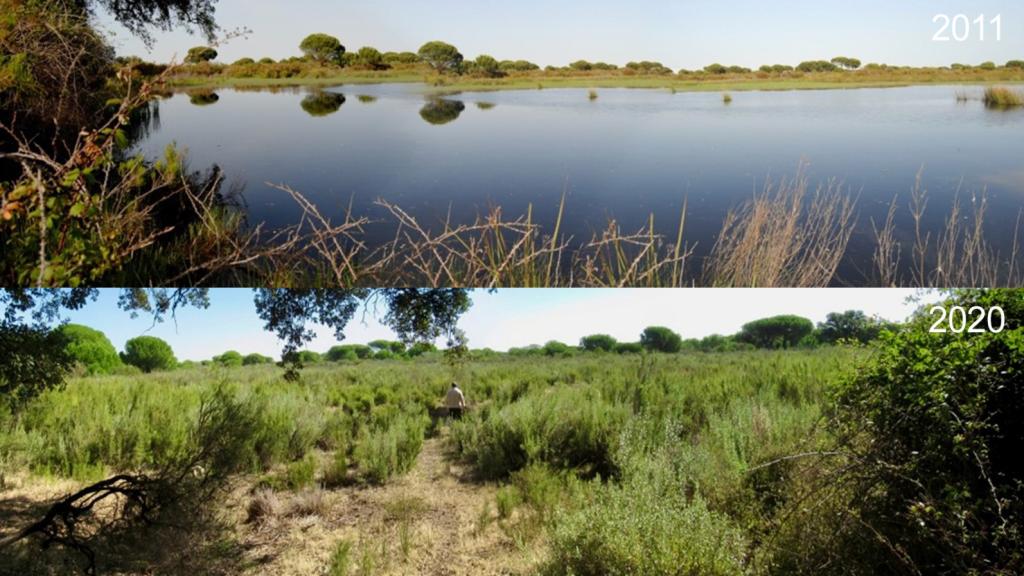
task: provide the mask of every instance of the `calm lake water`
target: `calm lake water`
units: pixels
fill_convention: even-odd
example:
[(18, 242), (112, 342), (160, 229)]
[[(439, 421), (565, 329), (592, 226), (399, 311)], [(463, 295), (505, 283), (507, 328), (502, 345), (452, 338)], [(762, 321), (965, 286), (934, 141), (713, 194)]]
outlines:
[[(351, 200), (355, 213), (381, 218), (384, 212), (372, 204), (378, 197), (396, 203), (429, 224), (449, 213), (464, 222), (498, 204), (506, 216), (519, 216), (532, 204), (535, 220), (548, 224), (554, 219), (564, 189), (568, 197), (563, 229), (582, 241), (614, 217), (626, 231), (640, 228), (653, 211), (658, 229), (674, 239), (683, 200), (689, 198), (685, 239), (702, 253), (711, 247), (727, 210), (761, 189), (767, 177), (792, 176), (802, 162), (812, 184), (836, 178), (856, 198), (859, 227), (841, 274), (844, 281), (859, 284), (871, 262), (871, 217), (880, 222), (894, 196), (900, 196), (899, 236), (909, 239), (908, 197), (920, 169), (929, 195), (927, 226), (938, 229), (958, 188), (963, 199), (984, 190), (989, 198), (989, 238), (1007, 252), (1024, 193), (1024, 110), (988, 110), (978, 100), (957, 103), (957, 90), (981, 97), (981, 88), (946, 86), (822, 91), (738, 92), (727, 106), (719, 93), (677, 93), (651, 90), (599, 89), (599, 99), (590, 102), (586, 89), (557, 89), (459, 94), (431, 101), (417, 85), (353, 85), (314, 90), (247, 91), (217, 90), (215, 98), (180, 94), (160, 103), (160, 122), (138, 146), (147, 155), (157, 155), (171, 142), (187, 148), (194, 170), (216, 164), (225, 171), (229, 185), (240, 190), (253, 220), (279, 226), (293, 222), (299, 213), (289, 197), (265, 183), (285, 183), (318, 204), (324, 213), (340, 218)], [(369, 230), (372, 241), (391, 237), (380, 227)]]

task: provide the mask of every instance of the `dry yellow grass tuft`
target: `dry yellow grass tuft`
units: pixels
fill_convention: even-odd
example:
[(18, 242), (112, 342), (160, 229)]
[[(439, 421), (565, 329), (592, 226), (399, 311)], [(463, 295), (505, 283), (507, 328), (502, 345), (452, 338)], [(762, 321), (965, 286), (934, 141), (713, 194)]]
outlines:
[(1004, 87), (994, 87), (987, 87), (984, 93), (983, 100), (986, 106), (994, 108), (1011, 108), (1024, 106), (1024, 93)]
[(767, 180), (762, 191), (727, 215), (720, 234), (704, 267), (705, 284), (715, 286), (778, 287), (803, 287), (826, 286), (833, 280), (854, 228), (854, 200), (833, 180), (809, 194), (807, 177), (801, 168), (793, 179), (782, 179), (777, 184)]
[(280, 513), (282, 508), (280, 500), (274, 491), (266, 488), (259, 488), (253, 495), (247, 507), (246, 523), (259, 526), (263, 525), (277, 517)]

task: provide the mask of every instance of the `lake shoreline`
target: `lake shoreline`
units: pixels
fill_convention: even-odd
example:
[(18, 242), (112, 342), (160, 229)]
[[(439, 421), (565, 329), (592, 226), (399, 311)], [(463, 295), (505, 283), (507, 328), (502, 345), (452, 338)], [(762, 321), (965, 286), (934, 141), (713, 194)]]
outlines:
[(569, 88), (615, 88), (665, 90), (681, 92), (834, 90), (872, 88), (898, 88), (911, 86), (1024, 84), (1024, 73), (1010, 75), (1004, 74), (975, 74), (968, 77), (949, 74), (935, 74), (924, 78), (891, 76), (876, 78), (840, 77), (830, 74), (817, 78), (745, 78), (684, 80), (678, 77), (638, 76), (570, 77), (548, 76), (518, 77), (499, 79), (428, 77), (418, 74), (384, 74), (364, 75), (342, 74), (323, 77), (262, 78), (222, 76), (186, 76), (170, 77), (168, 87), (179, 89), (252, 88), (267, 87), (307, 87), (348, 85), (395, 84), (424, 84), (427, 92), (441, 95), (455, 91), (490, 92)]

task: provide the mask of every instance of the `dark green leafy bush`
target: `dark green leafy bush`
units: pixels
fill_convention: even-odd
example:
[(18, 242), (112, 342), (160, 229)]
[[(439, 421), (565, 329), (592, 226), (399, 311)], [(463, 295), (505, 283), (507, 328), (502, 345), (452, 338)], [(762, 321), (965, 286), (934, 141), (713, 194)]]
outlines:
[(906, 329), (883, 335), (877, 355), (865, 369), (841, 388), (836, 396), (834, 432), (848, 463), (826, 478), (817, 498), (822, 503), (820, 516), (797, 515), (787, 540), (776, 560), (783, 573), (879, 574), (1016, 574), (1024, 570), (1024, 471), (1019, 454), (1024, 442), (1024, 388), (1020, 384), (1024, 365), (1024, 303), (1020, 291), (957, 291), (944, 305), (1003, 307), (1008, 328), (1000, 334), (930, 334), (933, 315), (921, 313)]
[(73, 357), (68, 354), (66, 337), (60, 332), (14, 324), (0, 322), (0, 412), (10, 409), (15, 410), (46, 390), (62, 387), (66, 375), (74, 362)]

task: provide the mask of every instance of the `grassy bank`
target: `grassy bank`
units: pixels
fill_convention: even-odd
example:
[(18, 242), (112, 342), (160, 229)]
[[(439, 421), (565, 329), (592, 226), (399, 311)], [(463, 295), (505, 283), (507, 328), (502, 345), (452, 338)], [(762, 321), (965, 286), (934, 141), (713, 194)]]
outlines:
[(291, 77), (270, 77), (255, 75), (240, 75), (229, 66), (216, 73), (193, 74), (187, 66), (169, 80), (172, 86), (186, 87), (277, 86), (395, 83), (424, 83), (433, 91), (483, 91), (561, 88), (620, 88), (665, 89), (680, 91), (818, 90), (827, 89), (895, 87), (908, 85), (953, 84), (1024, 83), (1024, 70), (1011, 68), (991, 70), (913, 69), (895, 69), (808, 73), (794, 72), (773, 73), (713, 74), (702, 73), (649, 75), (621, 73), (549, 72), (519, 73), (500, 78), (486, 78), (470, 75), (440, 75), (418, 70), (401, 70), (377, 72), (320, 68), (296, 71)]

